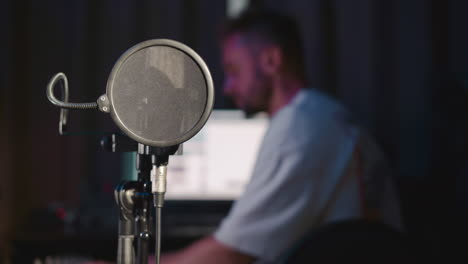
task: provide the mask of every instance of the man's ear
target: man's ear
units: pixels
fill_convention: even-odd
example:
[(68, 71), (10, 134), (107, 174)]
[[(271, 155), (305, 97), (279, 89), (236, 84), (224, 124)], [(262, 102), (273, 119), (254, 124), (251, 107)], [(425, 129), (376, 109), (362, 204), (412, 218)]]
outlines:
[(281, 49), (277, 46), (275, 45), (272, 45), (264, 47), (260, 55), (260, 65), (264, 73), (268, 74), (269, 75), (274, 75), (279, 73), (281, 69), (283, 62), (283, 53)]

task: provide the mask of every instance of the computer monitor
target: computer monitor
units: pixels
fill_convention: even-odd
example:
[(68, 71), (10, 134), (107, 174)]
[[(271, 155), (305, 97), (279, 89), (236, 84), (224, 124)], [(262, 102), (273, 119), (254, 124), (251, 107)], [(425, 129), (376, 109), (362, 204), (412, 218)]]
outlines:
[(166, 195), (166, 200), (235, 200), (241, 195), (250, 178), (256, 158), (257, 152), (267, 126), (267, 117), (262, 115), (247, 119), (240, 110), (213, 110), (211, 117), (201, 131), (191, 139), (183, 144), (183, 155), (170, 157), (168, 168), (168, 183)]

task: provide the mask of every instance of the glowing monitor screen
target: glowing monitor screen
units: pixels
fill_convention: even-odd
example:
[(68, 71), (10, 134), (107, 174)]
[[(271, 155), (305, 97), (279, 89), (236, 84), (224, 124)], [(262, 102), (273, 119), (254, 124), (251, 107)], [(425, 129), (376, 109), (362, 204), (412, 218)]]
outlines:
[(245, 118), (241, 111), (233, 110), (214, 110), (209, 120), (199, 133), (191, 139), (183, 144), (183, 156), (170, 156), (168, 168), (168, 183), (166, 195), (166, 199), (183, 200), (235, 200), (241, 195), (250, 178), (256, 158), (257, 152), (262, 140), (268, 122), (266, 117)]

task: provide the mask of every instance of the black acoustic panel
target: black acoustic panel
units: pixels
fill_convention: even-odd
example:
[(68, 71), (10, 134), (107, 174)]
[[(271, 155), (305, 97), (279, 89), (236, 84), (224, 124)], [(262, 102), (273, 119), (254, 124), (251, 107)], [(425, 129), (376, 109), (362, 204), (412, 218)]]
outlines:
[(115, 122), (128, 136), (141, 143), (159, 147), (177, 145), (187, 140), (198, 132), (207, 120), (212, 108), (214, 95), (211, 77), (205, 64), (197, 54), (186, 46), (178, 42), (167, 40), (151, 40), (140, 44), (132, 48), (123, 55), (115, 65), (108, 82), (107, 93), (111, 106), (111, 114)]

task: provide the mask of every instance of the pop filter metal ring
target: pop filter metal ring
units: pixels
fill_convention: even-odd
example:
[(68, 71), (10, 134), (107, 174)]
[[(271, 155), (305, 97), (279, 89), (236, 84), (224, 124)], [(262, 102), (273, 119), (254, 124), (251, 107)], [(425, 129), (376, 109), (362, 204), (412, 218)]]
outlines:
[[(149, 146), (158, 147), (168, 147), (178, 145), (192, 138), (204, 125), (207, 121), (211, 113), (214, 102), (214, 88), (212, 78), (209, 69), (201, 57), (193, 50), (189, 47), (179, 42), (167, 39), (154, 39), (152, 40), (144, 41), (128, 49), (117, 61), (112, 70), (107, 82), (106, 91), (106, 95), (101, 96), (99, 102), (101, 111), (109, 112), (116, 125), (126, 134), (135, 141)], [(135, 133), (124, 123), (115, 109), (113, 99), (113, 88), (117, 77), (122, 67), (128, 59), (130, 57), (138, 51), (154, 46), (163, 46), (173, 48), (182, 52), (191, 58), (200, 69), (205, 81), (207, 91), (206, 92), (207, 97), (205, 106), (200, 118), (194, 126), (177, 138), (169, 140), (153, 140), (145, 138)]]

